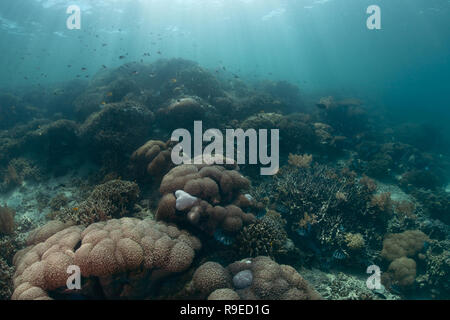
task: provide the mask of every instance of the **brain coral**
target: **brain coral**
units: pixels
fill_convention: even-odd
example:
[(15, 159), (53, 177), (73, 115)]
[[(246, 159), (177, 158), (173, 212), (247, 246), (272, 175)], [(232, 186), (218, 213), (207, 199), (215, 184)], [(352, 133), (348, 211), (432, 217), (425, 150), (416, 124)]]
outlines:
[[(241, 230), (243, 226), (255, 221), (254, 214), (246, 214), (242, 209), (244, 206), (240, 192), (249, 187), (249, 180), (244, 177), (236, 170), (228, 170), (224, 166), (203, 164), (205, 165), (183, 165), (173, 168), (163, 179), (160, 188), (160, 192), (164, 195), (159, 205), (157, 213), (157, 219), (161, 220), (192, 224), (209, 234), (213, 234), (218, 227), (229, 233), (235, 233)], [(181, 211), (177, 211), (176, 206), (177, 201), (175, 193), (186, 197), (186, 193), (191, 196), (195, 197), (199, 200), (191, 206)], [(177, 192), (181, 190), (185, 192)]]
[(429, 238), (422, 232), (418, 230), (409, 230), (402, 233), (396, 234), (391, 234), (386, 237), (383, 242), (383, 248), (381, 254), (383, 258), (389, 261), (392, 261), (398, 258), (405, 257), (412, 257), (420, 251), (422, 250), (425, 241), (429, 241)]
[(93, 224), (86, 228), (75, 226), (67, 228), (53, 235), (45, 241), (29, 247), (17, 253), (14, 259), (16, 270), (14, 277), (14, 289), (13, 299), (50, 299), (55, 290), (65, 287), (68, 276), (66, 271), (68, 266), (75, 265), (80, 266), (82, 278), (82, 290), (85, 294), (92, 295), (94, 291), (89, 287), (95, 284), (97, 295), (88, 297), (93, 298), (123, 298), (144, 297), (154, 288), (154, 284), (162, 278), (171, 274), (183, 271), (189, 267), (193, 260), (196, 251), (200, 249), (201, 245), (200, 241), (185, 231), (181, 231), (173, 226), (147, 219), (122, 218)]
[[(200, 292), (205, 298), (210, 293), (209, 299), (227, 299), (231, 297), (247, 300), (315, 300), (321, 298), (319, 294), (310, 286), (308, 282), (301, 277), (294, 268), (286, 265), (279, 265), (268, 257), (261, 256), (251, 259), (245, 259), (231, 264), (225, 269), (216, 263), (208, 262), (200, 267), (195, 273), (193, 282), (194, 288)], [(230, 279), (243, 271), (251, 272), (253, 276), (251, 285), (243, 289), (234, 288)], [(236, 294), (230, 293), (231, 288)]]

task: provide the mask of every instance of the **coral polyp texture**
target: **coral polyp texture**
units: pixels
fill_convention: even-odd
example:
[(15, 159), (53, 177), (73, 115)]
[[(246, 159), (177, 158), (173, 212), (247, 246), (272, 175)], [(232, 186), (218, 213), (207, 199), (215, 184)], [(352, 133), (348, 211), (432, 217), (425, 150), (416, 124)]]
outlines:
[(131, 218), (121, 218), (93, 224), (86, 228), (78, 226), (69, 227), (58, 232), (45, 240), (18, 252), (14, 259), (16, 270), (14, 277), (14, 291), (12, 299), (50, 299), (62, 295), (68, 278), (67, 273), (68, 267), (73, 265), (79, 266), (83, 280), (83, 288), (77, 292), (89, 298), (99, 299), (108, 298), (134, 298), (152, 294), (158, 282), (172, 274), (182, 272), (190, 266), (196, 253), (201, 247), (200, 241), (185, 231), (180, 230), (174, 226), (151, 220), (142, 220)]
[(134, 152), (131, 157), (131, 165), (133, 173), (140, 180), (147, 178), (161, 178), (174, 166), (171, 157), (172, 149), (171, 147), (173, 143), (169, 141), (165, 143), (161, 141), (154, 140), (150, 140)]
[(158, 220), (187, 223), (196, 227), (211, 235), (219, 229), (231, 234), (236, 234), (246, 225), (255, 221), (255, 216), (242, 210), (242, 202), (246, 202), (241, 197), (243, 191), (249, 188), (250, 182), (235, 169), (229, 170), (222, 166), (201, 164), (203, 165), (181, 165), (171, 170), (163, 179), (160, 186), (160, 193), (164, 195), (159, 204), (156, 216)]
[(127, 181), (117, 180), (111, 180), (94, 188), (90, 196), (77, 207), (73, 208), (65, 208), (55, 215), (60, 220), (79, 224), (88, 225), (95, 222), (104, 221), (113, 218), (120, 218), (129, 215), (133, 207), (139, 196), (140, 189), (136, 183)]
[(213, 300), (226, 300), (230, 299), (235, 300), (239, 299), (246, 300), (316, 300), (321, 299), (320, 294), (313, 289), (310, 285), (295, 269), (290, 266), (279, 264), (265, 256), (259, 256), (255, 258), (250, 258), (235, 262), (224, 268), (220, 264), (212, 262), (208, 262), (199, 267), (194, 274), (193, 281), (193, 288), (203, 297)]

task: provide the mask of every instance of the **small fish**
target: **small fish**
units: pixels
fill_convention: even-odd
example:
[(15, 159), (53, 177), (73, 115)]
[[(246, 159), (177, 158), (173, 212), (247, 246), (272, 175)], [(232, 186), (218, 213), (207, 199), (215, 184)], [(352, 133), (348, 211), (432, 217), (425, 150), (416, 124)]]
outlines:
[(108, 97), (114, 96), (113, 95), (113, 93), (111, 92), (109, 92), (105, 95)]
[(88, 69), (84, 67), (80, 69), (83, 71), (86, 71)]
[(101, 101), (101, 105), (106, 105), (106, 102), (104, 100), (102, 103)]
[(107, 67), (108, 66), (102, 65), (102, 66), (105, 70)]
[(170, 80), (172, 83), (177, 83), (177, 79), (175, 78), (174, 78)]
[(102, 43), (102, 47), (106, 47), (107, 45), (105, 42), (103, 45)]
[(79, 209), (80, 208), (77, 207), (73, 208), (74, 211), (78, 211)]
[(122, 55), (123, 56), (119, 56), (119, 59), (122, 60), (126, 58), (126, 57)]
[(338, 260), (342, 260), (346, 258), (347, 256), (344, 251), (343, 251), (339, 249), (335, 251), (334, 252), (332, 256), (334, 259)]

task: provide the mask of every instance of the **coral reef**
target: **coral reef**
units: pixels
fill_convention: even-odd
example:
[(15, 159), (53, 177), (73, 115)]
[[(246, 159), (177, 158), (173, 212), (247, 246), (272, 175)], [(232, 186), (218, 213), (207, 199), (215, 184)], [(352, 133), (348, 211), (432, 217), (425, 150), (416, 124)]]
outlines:
[(14, 291), (12, 299), (50, 299), (64, 293), (57, 290), (66, 286), (67, 276), (67, 266), (76, 265), (80, 266), (82, 276), (87, 279), (83, 283), (83, 288), (78, 292), (91, 298), (119, 298), (126, 299), (151, 294), (157, 282), (171, 274), (181, 272), (188, 268), (192, 262), (196, 251), (200, 249), (201, 245), (198, 239), (175, 227), (151, 220), (143, 220), (128, 218), (93, 224), (86, 228), (75, 226), (63, 229), (46, 240), (17, 253), (14, 260), (16, 268), (14, 279)]

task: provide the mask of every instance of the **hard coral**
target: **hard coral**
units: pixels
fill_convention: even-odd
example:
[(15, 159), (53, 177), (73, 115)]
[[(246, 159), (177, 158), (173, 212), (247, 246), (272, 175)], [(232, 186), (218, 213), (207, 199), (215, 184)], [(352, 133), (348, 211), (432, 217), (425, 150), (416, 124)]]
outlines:
[(158, 110), (156, 116), (157, 121), (164, 129), (171, 130), (179, 128), (191, 128), (195, 121), (204, 121), (209, 119), (215, 113), (215, 109), (204, 101), (198, 97), (183, 97), (183, 98), (170, 101), (167, 106)]
[(77, 224), (82, 224), (87, 225), (95, 222), (104, 221), (113, 218), (120, 218), (129, 214), (139, 196), (140, 189), (136, 183), (122, 180), (111, 180), (96, 187), (87, 199), (75, 208), (67, 208), (56, 214), (56, 218), (63, 221), (71, 221)]
[(390, 264), (387, 272), (383, 274), (382, 279), (383, 283), (388, 287), (391, 287), (392, 285), (396, 285), (400, 287), (407, 287), (413, 284), (415, 280), (416, 276), (416, 262), (412, 259), (406, 257), (402, 257), (396, 259)]
[(4, 207), (0, 206), (0, 235), (11, 235), (14, 231), (15, 223), (14, 225), (15, 210), (11, 209), (6, 206)]
[(422, 232), (418, 230), (409, 230), (402, 233), (395, 234), (391, 234), (385, 237), (383, 244), (383, 248), (381, 252), (381, 256), (388, 261), (392, 261), (399, 258), (404, 257), (414, 257), (417, 253), (421, 251), (424, 245), (425, 241), (429, 241), (429, 238)]
[(82, 141), (86, 146), (95, 160), (100, 162), (117, 158), (121, 159), (125, 163), (124, 157), (138, 148), (141, 144), (145, 142), (150, 132), (153, 119), (153, 113), (144, 106), (134, 102), (129, 101), (118, 103), (108, 104), (100, 111), (91, 115), (83, 124), (80, 129), (80, 133)]
[[(251, 214), (247, 214), (239, 207), (240, 191), (249, 187), (249, 181), (236, 170), (227, 170), (224, 166), (202, 164), (204, 165), (181, 165), (171, 170), (163, 179), (160, 188), (160, 192), (164, 195), (159, 205), (157, 213), (157, 220), (171, 221), (183, 223), (189, 223), (212, 235), (218, 227), (229, 233), (235, 233), (241, 230), (243, 226), (255, 220), (255, 217)], [(183, 210), (177, 210), (177, 200), (174, 194), (178, 191), (182, 191), (189, 196), (199, 199)]]
[(284, 229), (285, 220), (283, 222), (280, 215), (276, 216), (267, 213), (263, 218), (243, 228), (236, 239), (235, 246), (236, 250), (241, 256), (248, 257), (255, 257), (261, 255), (266, 255), (273, 258), (286, 253), (287, 252), (286, 247), (287, 235)]
[(146, 177), (159, 178), (163, 177), (174, 165), (171, 159), (171, 142), (163, 143), (165, 142), (154, 140), (150, 140), (134, 152), (131, 157), (132, 166), (132, 170), (137, 178), (142, 179)]
[[(300, 276), (294, 268), (286, 265), (279, 265), (268, 257), (262, 256), (251, 259), (246, 259), (231, 264), (225, 269), (216, 263), (209, 262), (201, 266), (197, 271), (193, 281), (195, 289), (201, 293), (204, 298), (210, 294), (217, 299), (232, 297), (237, 298), (237, 296), (244, 300), (313, 300), (320, 299), (320, 295)], [(229, 280), (243, 271), (252, 274), (251, 283), (246, 283), (245, 288), (239, 289)], [(217, 281), (216, 273), (210, 275), (208, 272), (213, 266), (215, 270), (220, 270), (220, 277), (221, 281)], [(226, 291), (216, 292), (221, 289), (227, 289)], [(237, 294), (231, 294), (230, 288)], [(202, 278), (201, 282), (195, 279)]]
[(67, 279), (67, 267), (71, 265), (79, 265), (83, 278), (88, 278), (83, 284), (82, 292), (86, 294), (94, 292), (88, 288), (97, 282), (100, 286), (101, 292), (100, 296), (93, 296), (89, 298), (126, 298), (143, 297), (151, 291), (157, 281), (171, 274), (183, 271), (189, 267), (193, 260), (195, 253), (201, 246), (200, 241), (185, 231), (181, 231), (175, 227), (151, 220), (142, 220), (130, 218), (119, 219), (93, 224), (86, 228), (75, 226), (62, 230), (44, 241), (16, 253), (14, 261), (17, 269), (14, 278), (15, 291), (12, 299), (49, 299), (60, 288), (65, 287)]

